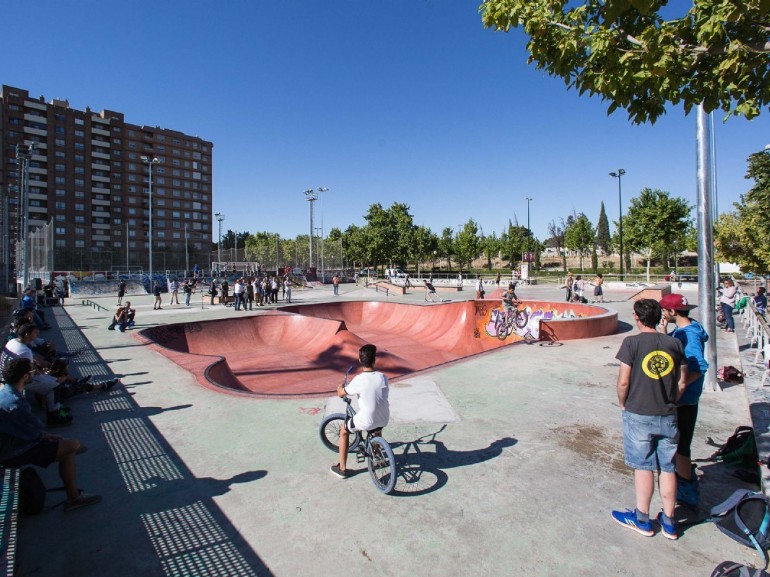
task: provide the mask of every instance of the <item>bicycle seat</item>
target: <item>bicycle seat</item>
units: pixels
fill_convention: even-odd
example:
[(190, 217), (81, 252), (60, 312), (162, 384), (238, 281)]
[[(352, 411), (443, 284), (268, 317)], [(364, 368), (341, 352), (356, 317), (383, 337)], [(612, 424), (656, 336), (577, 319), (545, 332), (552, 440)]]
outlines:
[(378, 435), (382, 433), (383, 429), (383, 427), (379, 427), (381, 428), (371, 429), (373, 430), (367, 430), (367, 433), (371, 435)]

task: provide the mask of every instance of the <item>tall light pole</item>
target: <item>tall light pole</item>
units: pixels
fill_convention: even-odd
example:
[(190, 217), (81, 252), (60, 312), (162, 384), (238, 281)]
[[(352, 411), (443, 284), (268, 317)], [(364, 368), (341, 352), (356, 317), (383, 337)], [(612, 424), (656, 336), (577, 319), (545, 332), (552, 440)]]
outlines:
[(222, 262), (221, 253), (222, 228), (222, 223), (225, 219), (225, 216), (221, 213), (216, 213), (215, 216), (218, 222), (218, 257), (217, 270), (219, 274), (221, 265), (221, 260)]
[(159, 159), (155, 157), (142, 156), (141, 158), (142, 162), (148, 165), (149, 173), (149, 255), (149, 276), (150, 288), (151, 292), (154, 285), (153, 276), (153, 248), (152, 244), (153, 240), (153, 166), (159, 162)]
[[(22, 290), (28, 289), (29, 281), (29, 244), (28, 239), (29, 229), (29, 162), (35, 147), (34, 142), (27, 145), (17, 145), (16, 150), (16, 157), (19, 162), (21, 177), (21, 185), (19, 190), (22, 196), (21, 201), (17, 209), (21, 211), (21, 237), (23, 244), (23, 260), (22, 281), (23, 285)], [(17, 279), (18, 277), (18, 253), (17, 255)]]
[(323, 241), (322, 228), (315, 228), (316, 233), (321, 240), (320, 244), (321, 258), (321, 282), (325, 285), (325, 279), (323, 261)]
[(314, 227), (313, 217), (314, 215), (314, 202), (319, 198), (313, 188), (303, 191), (309, 204), (309, 221), (310, 225), (309, 246), (309, 261), (308, 268), (313, 268), (313, 249)]
[(620, 280), (624, 280), (624, 264), (623, 241), (623, 231), (622, 220), (623, 216), (622, 205), (622, 194), (621, 183), (622, 177), (625, 173), (624, 169), (620, 168), (617, 172), (613, 172), (609, 173), (610, 176), (618, 179), (619, 216), (619, 234), (620, 256)]
[[(527, 202), (527, 253), (529, 253), (531, 245), (530, 240), (531, 236), (530, 221), (530, 203), (533, 199), (529, 197), (524, 198)], [(529, 254), (527, 256), (527, 278), (529, 283), (531, 268), (531, 258)]]

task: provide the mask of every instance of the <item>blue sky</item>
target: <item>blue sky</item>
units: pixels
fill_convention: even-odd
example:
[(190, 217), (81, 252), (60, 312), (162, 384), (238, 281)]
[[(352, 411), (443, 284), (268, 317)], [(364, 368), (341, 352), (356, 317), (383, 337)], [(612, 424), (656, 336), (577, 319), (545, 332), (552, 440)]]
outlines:
[[(225, 213), (224, 229), (277, 232), (288, 237), (309, 232), (308, 208), (302, 191), (310, 187), (329, 187), (316, 205), (316, 226), (339, 227), (365, 223), (363, 216), (371, 204), (408, 203), (415, 220), (439, 233), (444, 226), (456, 228), (472, 217), (486, 233), (500, 232), (511, 218), (526, 226), (529, 196), (532, 232), (544, 240), (549, 222), (582, 211), (595, 223), (603, 200), (611, 222), (618, 219), (617, 181), (607, 173), (624, 167), (623, 206), (644, 187), (660, 188), (695, 204), (695, 118), (675, 108), (653, 126), (633, 126), (622, 110), (608, 117), (605, 103), (566, 90), (564, 84), (528, 66), (523, 32), (495, 33), (482, 27), (476, 0), (283, 0), (277, 3), (260, 0), (169, 0), (153, 3), (110, 0), (35, 1), (4, 4), (0, 52), (0, 82), (51, 98), (68, 99), (73, 107), (124, 111), (127, 122), (179, 130), (214, 142), (214, 211)], [(715, 117), (719, 208), (726, 209), (751, 186), (745, 178), (746, 157), (770, 144), (770, 121), (767, 111), (757, 120)]]

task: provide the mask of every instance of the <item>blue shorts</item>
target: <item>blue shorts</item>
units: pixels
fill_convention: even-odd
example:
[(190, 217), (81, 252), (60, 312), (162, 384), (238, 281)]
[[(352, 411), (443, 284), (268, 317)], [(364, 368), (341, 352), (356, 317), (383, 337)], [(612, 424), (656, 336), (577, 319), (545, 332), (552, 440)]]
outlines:
[(669, 473), (675, 473), (675, 460), (679, 435), (676, 415), (660, 416), (639, 415), (628, 411), (623, 411), (623, 440), (625, 460), (626, 465), (634, 469), (641, 470), (659, 471)]

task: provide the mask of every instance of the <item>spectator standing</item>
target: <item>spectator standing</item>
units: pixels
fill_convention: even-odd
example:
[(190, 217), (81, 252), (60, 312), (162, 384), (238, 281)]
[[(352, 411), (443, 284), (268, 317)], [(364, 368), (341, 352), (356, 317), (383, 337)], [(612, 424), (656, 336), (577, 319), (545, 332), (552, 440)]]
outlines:
[(243, 284), (243, 279), (236, 279), (233, 289), (235, 310), (240, 310), (243, 300), (244, 287)]
[(125, 296), (126, 282), (125, 280), (121, 278), (118, 283), (117, 298), (117, 306), (121, 306), (123, 297)]
[(567, 276), (565, 284), (566, 290), (566, 301), (569, 302), (572, 300), (573, 293), (574, 279), (573, 273), (570, 271)]
[(277, 276), (273, 276), (270, 283), (271, 299), (271, 303), (277, 303), (278, 298), (277, 297), (279, 287), (278, 286), (278, 280)]
[(155, 297), (154, 310), (160, 310), (162, 302), (161, 291), (161, 287), (159, 282), (155, 280), (153, 289), (153, 293)]
[(289, 303), (291, 303), (292, 288), (290, 279), (287, 276), (284, 281), (285, 298), (284, 300)]
[(594, 281), (594, 302), (604, 302), (603, 297), (603, 277), (601, 273), (597, 273), (596, 277)]
[(483, 279), (482, 281), (481, 275), (477, 275), (476, 284), (476, 299), (484, 299), (485, 293), (483, 286)]
[(689, 318), (690, 311), (696, 307), (690, 304), (682, 294), (670, 293), (662, 298), (659, 303), (662, 310), (661, 328), (665, 335), (668, 323), (674, 323), (675, 327), (671, 335), (682, 343), (687, 365), (687, 379), (686, 388), (677, 403), (677, 422), (679, 433), (676, 459), (677, 485), (677, 500), (691, 506), (698, 505), (698, 480), (692, 467), (691, 456), (691, 447), (698, 411), (698, 404), (703, 388), (705, 374), (709, 366), (704, 357), (704, 348), (709, 336), (698, 322)]
[(253, 278), (248, 278), (245, 282), (245, 294), (244, 311), (248, 306), (248, 310), (253, 310), (254, 295), (254, 291)]
[(338, 274), (334, 274), (333, 279), (332, 277), (333, 290), (333, 294), (336, 296), (340, 295), (339, 294), (339, 278)]
[(174, 304), (176, 302), (177, 305), (180, 304), (178, 298), (178, 293), (180, 284), (177, 279), (173, 279), (170, 283), (171, 295), (170, 304)]
[(216, 282), (213, 278), (212, 281), (211, 286), (209, 292), (211, 300), (210, 303), (212, 307), (214, 304), (214, 300), (216, 297), (218, 293)]
[(625, 338), (616, 357), (621, 363), (617, 383), (617, 395), (622, 414), (625, 464), (634, 469), (636, 504), (635, 510), (612, 511), (611, 516), (618, 523), (648, 537), (654, 535), (649, 515), (651, 501), (654, 491), (654, 473), (658, 470), (658, 481), (663, 510), (657, 517), (664, 537), (674, 540), (679, 537), (673, 516), (676, 503), (676, 457), (678, 436), (676, 403), (686, 388), (687, 378), (687, 365), (681, 340), (658, 333), (657, 328), (662, 316), (660, 304), (652, 299), (640, 299), (634, 303), (634, 317), (639, 333)]
[(720, 299), (721, 308), (725, 318), (726, 325), (725, 332), (734, 332), (734, 325), (733, 310), (735, 305), (737, 289), (732, 280), (728, 278), (724, 281), (724, 285)]
[(193, 287), (191, 281), (186, 279), (182, 287), (185, 297), (185, 302), (186, 306), (190, 306), (190, 298), (192, 293)]
[(221, 287), (221, 300), (222, 304), (226, 306), (227, 304), (228, 295), (229, 289), (229, 285), (226, 278), (225, 277), (221, 284), (220, 289)]

